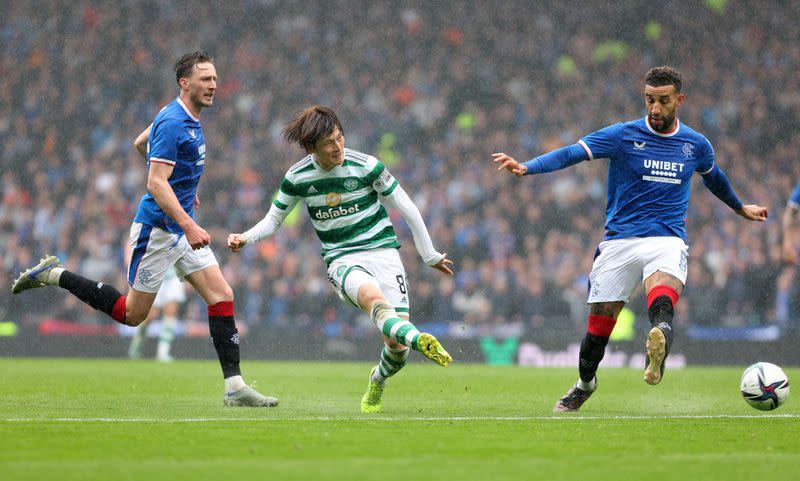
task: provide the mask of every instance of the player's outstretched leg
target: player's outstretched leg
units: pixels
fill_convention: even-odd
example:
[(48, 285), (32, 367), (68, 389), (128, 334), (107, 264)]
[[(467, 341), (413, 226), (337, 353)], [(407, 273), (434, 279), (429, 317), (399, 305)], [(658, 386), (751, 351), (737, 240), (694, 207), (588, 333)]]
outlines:
[(385, 386), (385, 381), (381, 382), (375, 379), (375, 372), (379, 369), (376, 365), (371, 372), (367, 389), (361, 400), (361, 413), (375, 413), (380, 412), (382, 405), (382, 397)]
[(250, 386), (245, 385), (238, 390), (231, 392), (226, 392), (224, 398), (223, 402), (225, 406), (244, 407), (274, 407), (279, 404), (279, 400), (273, 397), (265, 396), (261, 394)]
[(30, 289), (42, 287), (50, 285), (62, 287), (70, 292), (82, 301), (94, 308), (103, 312), (122, 324), (139, 325), (126, 323), (126, 297), (119, 292), (112, 286), (104, 283), (91, 280), (65, 270), (56, 256), (46, 255), (37, 265), (22, 272), (12, 285), (12, 293), (17, 294)]
[[(596, 376), (588, 386), (586, 384), (579, 380), (578, 384), (574, 385), (555, 405), (553, 409), (554, 412), (575, 412), (579, 410), (582, 405), (593, 393), (597, 387), (597, 379)], [(579, 384), (583, 384), (583, 388), (579, 387)]]
[(419, 332), (413, 324), (407, 320), (399, 317), (395, 309), (384, 300), (380, 299), (374, 302), (370, 310), (370, 316), (384, 335), (388, 338), (412, 348), (418, 351), (441, 366), (446, 367), (453, 359), (432, 334)]
[(421, 333), (416, 340), (416, 349), (425, 356), (443, 367), (447, 367), (453, 359), (449, 353), (443, 348), (441, 344), (432, 334), (426, 333)]
[(36, 266), (30, 268), (21, 273), (12, 285), (12, 294), (18, 294), (29, 289), (37, 288), (49, 285), (57, 285), (58, 279), (50, 280), (50, 272), (55, 268), (63, 268), (58, 258), (52, 255), (45, 255)]
[(646, 350), (647, 356), (644, 374), (644, 381), (648, 384), (653, 385), (657, 385), (663, 377), (665, 366), (665, 362), (669, 352), (670, 343), (668, 337), (665, 333), (659, 326), (651, 327), (646, 343)]

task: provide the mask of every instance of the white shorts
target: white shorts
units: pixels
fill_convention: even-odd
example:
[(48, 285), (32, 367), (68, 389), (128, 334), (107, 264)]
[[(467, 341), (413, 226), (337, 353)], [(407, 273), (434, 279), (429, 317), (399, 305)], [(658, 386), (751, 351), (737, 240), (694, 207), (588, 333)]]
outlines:
[(184, 235), (173, 234), (162, 229), (139, 223), (133, 223), (130, 232), (130, 243), (132, 251), (128, 272), (128, 283), (134, 289), (141, 292), (154, 293), (158, 292), (168, 270), (174, 266), (175, 272), (179, 278), (183, 278), (195, 272), (219, 264), (209, 246), (196, 250), (192, 249)]
[(672, 275), (685, 284), (687, 276), (687, 265), (688, 247), (680, 237), (648, 237), (639, 238), (615, 239), (601, 242), (598, 249), (599, 255), (595, 258), (590, 276), (590, 283), (587, 303), (593, 303), (622, 301), (627, 303), (638, 285), (655, 272), (659, 271)]
[(186, 299), (186, 295), (184, 285), (173, 269), (169, 269), (166, 274), (164, 279), (154, 301), (154, 306), (157, 308), (161, 308), (172, 302), (183, 303)]
[(410, 305), (405, 271), (398, 250), (393, 248), (378, 249), (347, 254), (332, 261), (327, 270), (328, 279), (339, 297), (344, 301), (358, 307), (357, 296), (359, 289), (364, 282), (374, 280), (378, 285), (384, 296), (397, 312), (403, 314), (408, 314)]

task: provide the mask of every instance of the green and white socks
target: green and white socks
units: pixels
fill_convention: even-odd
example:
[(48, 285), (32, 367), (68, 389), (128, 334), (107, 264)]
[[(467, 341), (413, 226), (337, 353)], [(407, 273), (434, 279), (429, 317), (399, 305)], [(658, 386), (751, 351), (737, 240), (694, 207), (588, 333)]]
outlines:
[(384, 335), (391, 339), (414, 349), (418, 351), (417, 340), (421, 333), (417, 329), (412, 323), (399, 317), (394, 308), (383, 300), (374, 302), (371, 311), (371, 318)]
[(397, 373), (406, 365), (409, 352), (409, 348), (393, 349), (384, 345), (377, 368), (373, 372), (371, 378), (371, 382), (377, 382), (383, 385), (387, 379)]

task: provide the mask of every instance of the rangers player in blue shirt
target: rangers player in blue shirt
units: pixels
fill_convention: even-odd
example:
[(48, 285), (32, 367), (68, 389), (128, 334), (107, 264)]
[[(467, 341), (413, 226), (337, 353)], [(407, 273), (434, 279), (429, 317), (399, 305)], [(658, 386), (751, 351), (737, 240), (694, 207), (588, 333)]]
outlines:
[(268, 407), (277, 405), (278, 399), (264, 396), (245, 384), (240, 371), (239, 337), (234, 318), (233, 291), (224, 278), (214, 255), (209, 246), (212, 237), (194, 221), (194, 208), (198, 205), (197, 188), (206, 160), (206, 145), (199, 117), (203, 109), (212, 105), (218, 79), (213, 60), (204, 52), (194, 52), (181, 57), (174, 66), (180, 91), (179, 96), (160, 111), (150, 127), (140, 134), (134, 143), (137, 150), (148, 159), (147, 193), (142, 197), (130, 231), (131, 257), (128, 276), (129, 289), (126, 296), (110, 285), (88, 279), (66, 270), (56, 256), (45, 256), (39, 264), (21, 273), (11, 288), (14, 294), (33, 288), (56, 285), (68, 290), (82, 301), (107, 314), (122, 324), (137, 326), (146, 319), (167, 272), (173, 267), (180, 278), (189, 282), (207, 303), (210, 332), (223, 372), (225, 388), (224, 404), (230, 406), (251, 406)]
[(665, 360), (671, 347), (674, 306), (687, 279), (687, 254), (685, 216), (689, 201), (691, 176), (697, 171), (707, 189), (746, 220), (763, 221), (768, 217), (767, 208), (756, 205), (742, 205), (724, 173), (715, 163), (714, 151), (708, 139), (679, 121), (676, 112), (685, 99), (680, 72), (670, 67), (655, 67), (646, 74), (644, 92), (647, 114), (644, 118), (610, 126), (588, 135), (572, 145), (561, 148), (522, 163), (501, 152), (491, 155), (500, 169), (518, 176), (546, 173), (562, 169), (586, 160), (609, 158), (605, 235), (597, 250), (591, 273), (588, 297), (589, 311), (587, 332), (581, 344), (578, 381), (554, 406), (556, 412), (577, 411), (597, 388), (596, 372), (619, 313), (639, 283), (643, 282), (648, 304), (648, 314), (651, 326), (646, 343), (647, 361), (643, 381), (654, 386), (662, 380)]

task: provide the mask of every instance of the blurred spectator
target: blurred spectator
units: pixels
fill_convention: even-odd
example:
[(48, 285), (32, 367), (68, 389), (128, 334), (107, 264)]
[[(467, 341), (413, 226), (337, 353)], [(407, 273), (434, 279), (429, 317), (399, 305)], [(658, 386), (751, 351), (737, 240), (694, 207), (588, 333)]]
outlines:
[[(218, 84), (221, 100), (204, 118), (209, 151), (199, 213), (217, 243), (254, 223), (267, 208), (285, 170), (301, 153), (281, 140), (279, 129), (302, 108), (315, 102), (334, 106), (347, 127), (348, 142), (382, 158), (402, 184), (410, 185), (432, 235), (456, 262), (457, 283), (413, 272), (416, 315), (430, 322), (466, 321), (478, 327), (521, 322), (527, 330), (565, 328), (584, 323), (586, 277), (602, 230), (605, 166), (591, 161), (521, 189), (494, 172), (488, 156), (500, 146), (516, 146), (513, 153), (521, 159), (577, 140), (577, 135), (644, 112), (635, 83), (652, 65), (672, 64), (686, 74), (690, 100), (681, 121), (706, 133), (717, 148), (717, 158), (742, 197), (767, 205), (778, 220), (800, 171), (793, 148), (800, 136), (789, 128), (800, 116), (800, 0), (788, 0), (772, 8), (751, 0), (713, 10), (701, 2), (690, 8), (642, 11), (636, 2), (607, 2), (580, 9), (571, 2), (487, 1), (465, 3), (347, 2), (232, 1), (201, 3), (188, 10), (173, 2), (83, 0), (77, 4), (44, 0), (8, 3), (0, 18), (0, 268), (7, 280), (45, 251), (59, 254), (75, 271), (92, 277), (124, 279), (121, 247), (146, 174), (146, 166), (133, 152), (131, 141), (174, 95), (165, 95), (174, 78), (151, 65), (171, 61), (191, 45), (211, 51), (223, 76)], [(781, 277), (776, 229), (756, 229), (731, 219), (703, 188), (695, 188), (687, 218), (691, 263), (685, 322), (709, 325), (791, 323), (799, 314), (788, 276)], [(322, 268), (318, 244), (309, 223), (288, 221), (274, 239), (237, 262), (221, 249), (216, 253), (243, 308), (243, 318), (254, 330), (306, 324), (321, 329), (332, 316), (348, 315), (325, 309), (336, 301), (329, 286), (313, 277)], [(7, 317), (31, 324), (51, 315), (82, 322), (108, 322), (55, 294), (46, 304), (31, 298), (4, 304)], [(603, 102), (581, 102), (587, 78), (607, 97)], [(405, 256), (414, 245), (408, 231), (398, 228)]]

